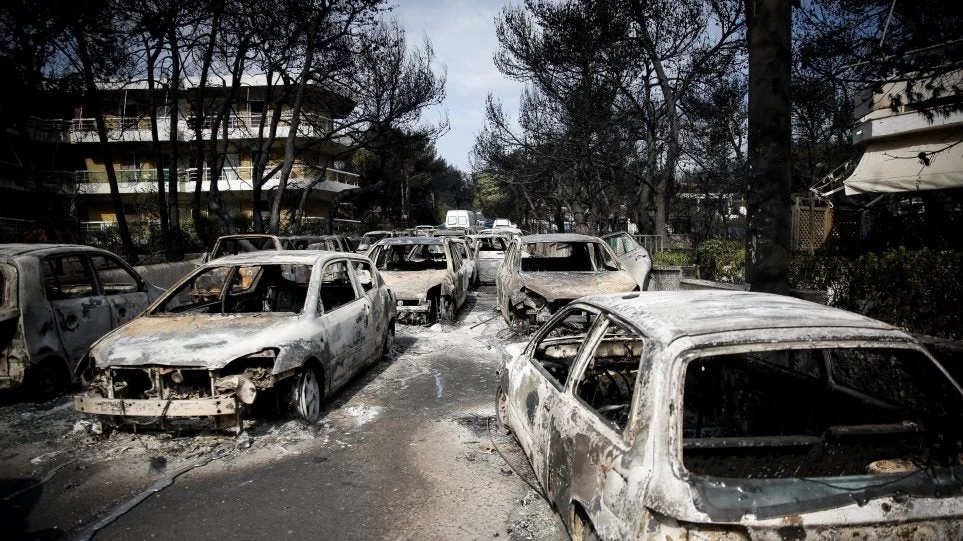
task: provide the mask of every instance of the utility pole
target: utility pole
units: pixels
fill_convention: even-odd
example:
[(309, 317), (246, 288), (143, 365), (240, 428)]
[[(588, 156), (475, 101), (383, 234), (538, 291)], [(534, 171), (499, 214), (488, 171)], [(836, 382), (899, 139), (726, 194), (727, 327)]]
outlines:
[(788, 281), (791, 237), (791, 109), (790, 90), (791, 68), (791, 2), (784, 0), (746, 0), (749, 60), (749, 94), (748, 143), (749, 174), (747, 192), (746, 289), (751, 291), (786, 294), (790, 291)]

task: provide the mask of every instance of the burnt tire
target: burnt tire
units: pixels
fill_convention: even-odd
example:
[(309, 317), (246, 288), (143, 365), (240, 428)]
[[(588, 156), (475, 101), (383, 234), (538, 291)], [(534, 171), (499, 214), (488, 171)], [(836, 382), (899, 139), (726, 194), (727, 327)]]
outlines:
[(449, 324), (454, 322), (455, 318), (455, 308), (454, 299), (450, 296), (441, 296), (437, 305), (438, 307), (438, 322)]
[(70, 384), (70, 375), (65, 365), (58, 359), (49, 359), (43, 362), (32, 365), (25, 373), (22, 387), (23, 397), (29, 401), (45, 401), (55, 397), (67, 389)]
[(496, 422), (501, 429), (507, 432), (512, 432), (508, 423), (508, 404), (507, 395), (500, 385), (496, 391), (495, 404)]
[(309, 367), (305, 367), (295, 378), (291, 394), (292, 406), (295, 413), (305, 423), (312, 424), (318, 421), (320, 417), (322, 394), (320, 380), (315, 370)]
[(383, 340), (381, 360), (385, 362), (392, 362), (395, 358), (395, 330), (394, 323), (390, 322), (386, 331)]
[(601, 539), (590, 520), (585, 516), (580, 509), (575, 511), (573, 518), (571, 536), (572, 541), (600, 541)]

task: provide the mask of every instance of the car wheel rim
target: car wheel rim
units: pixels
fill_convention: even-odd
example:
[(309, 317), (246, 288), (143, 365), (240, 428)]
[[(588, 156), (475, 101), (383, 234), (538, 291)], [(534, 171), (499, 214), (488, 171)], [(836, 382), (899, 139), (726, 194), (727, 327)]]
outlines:
[(308, 369), (302, 375), (298, 391), (299, 407), (299, 412), (303, 419), (309, 422), (317, 420), (320, 410), (320, 391), (317, 378), (313, 370)]
[(393, 360), (394, 356), (394, 342), (395, 336), (393, 330), (389, 327), (386, 332), (386, 335), (384, 339), (382, 356), (384, 360), (389, 361)]
[(508, 408), (507, 396), (501, 387), (498, 388), (496, 399), (496, 419), (501, 428), (507, 430), (509, 429), (507, 421), (507, 406)]

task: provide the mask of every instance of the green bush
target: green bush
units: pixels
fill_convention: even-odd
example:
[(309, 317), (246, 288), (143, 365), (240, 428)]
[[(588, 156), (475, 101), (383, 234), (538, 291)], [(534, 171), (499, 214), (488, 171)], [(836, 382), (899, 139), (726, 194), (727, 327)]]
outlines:
[(664, 266), (687, 266), (692, 264), (691, 261), (692, 259), (690, 251), (686, 250), (665, 250), (652, 256), (653, 265)]
[(731, 283), (743, 283), (745, 271), (745, 256), (744, 241), (738, 240), (708, 240), (697, 246), (695, 252), (695, 261), (698, 266), (700, 279)]
[(794, 256), (790, 271), (790, 282), (794, 287), (828, 291), (830, 305), (861, 313), (913, 332), (953, 339), (963, 338), (963, 252), (928, 250), (908, 250), (899, 247), (879, 254), (867, 254), (855, 259), (849, 259), (837, 256), (799, 254)]

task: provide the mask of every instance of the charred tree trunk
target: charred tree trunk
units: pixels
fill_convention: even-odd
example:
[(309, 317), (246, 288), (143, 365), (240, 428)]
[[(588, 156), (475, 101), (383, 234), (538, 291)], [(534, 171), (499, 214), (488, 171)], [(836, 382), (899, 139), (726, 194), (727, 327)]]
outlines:
[(138, 260), (127, 223), (122, 200), (120, 196), (117, 178), (112, 159), (111, 147), (108, 137), (106, 124), (104, 118), (103, 105), (93, 72), (92, 62), (87, 46), (87, 37), (78, 22), (75, 20), (73, 31), (77, 44), (77, 53), (81, 64), (85, 88), (89, 96), (88, 104), (92, 110), (95, 120), (102, 157), (109, 186), (112, 205), (114, 210), (124, 255), (131, 264), (136, 264)]
[(169, 169), (168, 190), (168, 212), (170, 223), (171, 251), (167, 254), (170, 261), (179, 261), (183, 259), (183, 246), (180, 225), (179, 208), (178, 169), (178, 129), (180, 74), (181, 69), (177, 33), (178, 29), (173, 25), (168, 33), (171, 56), (171, 83), (169, 99), (170, 105)]
[(790, 253), (791, 186), (790, 182), (791, 114), (790, 85), (791, 43), (791, 3), (784, 0), (747, 0), (748, 37), (749, 45), (748, 207), (746, 247), (746, 288), (751, 291), (788, 294), (789, 288), (788, 276)]
[[(155, 91), (156, 85), (154, 74), (157, 59), (162, 51), (162, 46), (160, 41), (147, 59), (148, 97), (149, 116), (151, 128), (151, 146), (156, 162), (157, 204), (159, 216), (159, 223), (165, 254), (169, 254), (173, 251), (169, 226), (164, 168), (165, 164), (164, 153), (161, 147), (158, 125), (157, 107)], [(149, 48), (149, 44), (145, 41), (145, 48)]]

